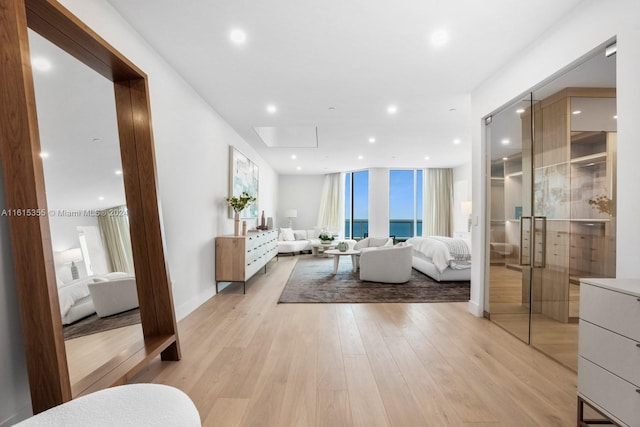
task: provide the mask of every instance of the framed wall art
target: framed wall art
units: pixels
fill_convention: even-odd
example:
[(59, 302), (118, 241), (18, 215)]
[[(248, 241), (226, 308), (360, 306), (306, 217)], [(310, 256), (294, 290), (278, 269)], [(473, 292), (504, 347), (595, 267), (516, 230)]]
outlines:
[[(259, 170), (258, 166), (242, 153), (234, 147), (230, 145), (230, 164), (229, 168), (230, 172), (229, 182), (230, 184), (229, 197), (238, 196), (244, 191), (258, 199), (259, 181)], [(251, 203), (247, 208), (240, 213), (240, 218), (257, 218), (258, 214), (258, 203)], [(233, 219), (233, 210), (229, 207), (229, 217)]]

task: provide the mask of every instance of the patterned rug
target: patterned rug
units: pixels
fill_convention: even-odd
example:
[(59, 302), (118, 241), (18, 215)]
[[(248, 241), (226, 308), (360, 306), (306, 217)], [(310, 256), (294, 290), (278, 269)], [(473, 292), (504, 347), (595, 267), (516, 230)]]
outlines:
[(389, 284), (370, 282), (363, 282), (359, 280), (359, 273), (353, 273), (351, 261), (348, 256), (340, 260), (338, 274), (333, 275), (333, 258), (324, 258), (312, 256), (300, 256), (290, 276), (280, 297), (279, 303), (381, 303), (385, 302), (408, 303), (457, 302), (469, 301), (470, 297), (470, 282), (438, 282), (414, 269), (410, 281), (403, 284)]
[(69, 325), (64, 325), (63, 330), (64, 340), (67, 340), (118, 328), (135, 324), (141, 323), (139, 309), (139, 307), (131, 310), (103, 318), (98, 317), (95, 313), (89, 316), (79, 320)]

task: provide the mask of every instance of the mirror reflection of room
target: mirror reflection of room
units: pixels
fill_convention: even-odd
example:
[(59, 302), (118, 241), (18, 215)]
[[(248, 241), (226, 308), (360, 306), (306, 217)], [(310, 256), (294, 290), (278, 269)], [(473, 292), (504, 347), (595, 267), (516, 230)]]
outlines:
[(62, 323), (72, 385), (119, 352), (119, 344), (130, 346), (131, 340), (116, 339), (117, 329), (125, 329), (137, 339), (141, 334), (140, 319), (120, 153), (113, 84), (103, 77), (30, 30), (29, 34), (41, 144), (49, 221)]

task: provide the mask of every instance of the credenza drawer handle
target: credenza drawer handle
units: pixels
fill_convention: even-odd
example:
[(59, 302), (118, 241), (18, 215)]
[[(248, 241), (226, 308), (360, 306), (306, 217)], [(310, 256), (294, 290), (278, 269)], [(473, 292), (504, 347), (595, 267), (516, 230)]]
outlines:
[(636, 389), (636, 392), (640, 394), (640, 389)]
[(638, 343), (637, 342), (636, 347), (640, 348), (640, 343)]

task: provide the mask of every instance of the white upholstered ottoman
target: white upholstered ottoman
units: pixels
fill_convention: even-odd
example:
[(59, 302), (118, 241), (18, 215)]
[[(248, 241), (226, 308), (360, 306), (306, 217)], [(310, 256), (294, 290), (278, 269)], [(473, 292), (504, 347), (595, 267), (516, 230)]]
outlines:
[(201, 426), (199, 413), (191, 399), (183, 392), (173, 387), (157, 384), (129, 384), (99, 391), (73, 400), (36, 415), (16, 425), (22, 427), (84, 426), (107, 427), (127, 427), (154, 426), (161, 427), (178, 426), (182, 427)]

